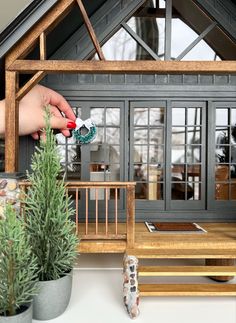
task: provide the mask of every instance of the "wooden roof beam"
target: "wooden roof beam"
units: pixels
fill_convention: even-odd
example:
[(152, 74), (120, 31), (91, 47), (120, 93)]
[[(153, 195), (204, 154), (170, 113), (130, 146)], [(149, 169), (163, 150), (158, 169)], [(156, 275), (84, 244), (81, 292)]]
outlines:
[(47, 60), (43, 61), (37, 60), (17, 60), (9, 66), (8, 70), (23, 73), (34, 73), (40, 71), (50, 74), (55, 73), (85, 73), (89, 74), (98, 73), (103, 74), (107, 73), (118, 74), (124, 73), (129, 74), (151, 74), (155, 73), (160, 74), (177, 74), (181, 73), (186, 74), (201, 74), (236, 73), (236, 61), (153, 61), (97, 61), (79, 61), (57, 60)]
[(94, 30), (91, 23), (86, 11), (82, 2), (82, 0), (77, 0), (77, 2), (78, 4), (83, 18), (90, 37), (95, 48), (97, 53), (100, 60), (105, 60), (105, 57), (100, 46), (100, 44), (97, 38)]

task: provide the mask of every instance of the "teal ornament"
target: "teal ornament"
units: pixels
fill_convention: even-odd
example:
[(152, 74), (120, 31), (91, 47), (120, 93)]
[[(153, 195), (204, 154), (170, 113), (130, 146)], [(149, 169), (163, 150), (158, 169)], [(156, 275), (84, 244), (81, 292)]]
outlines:
[[(76, 121), (76, 129), (72, 131), (72, 134), (75, 139), (81, 144), (87, 144), (92, 142), (95, 138), (97, 134), (97, 130), (96, 126), (92, 121), (91, 119), (84, 120), (77, 118)], [(88, 131), (87, 133), (83, 135), (81, 132), (82, 128), (86, 128)]]

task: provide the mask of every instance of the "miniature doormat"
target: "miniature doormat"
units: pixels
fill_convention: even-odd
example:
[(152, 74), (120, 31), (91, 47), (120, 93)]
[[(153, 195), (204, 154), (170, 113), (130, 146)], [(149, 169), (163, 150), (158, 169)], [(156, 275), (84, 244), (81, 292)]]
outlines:
[(145, 224), (149, 232), (165, 233), (180, 234), (206, 233), (207, 231), (198, 224), (197, 223), (185, 222), (147, 222), (146, 220)]
[(126, 307), (128, 313), (132, 319), (137, 318), (139, 314), (139, 307), (138, 309), (139, 301), (138, 280), (137, 274), (138, 260), (135, 256), (130, 256), (125, 254), (123, 262), (123, 277), (124, 281), (123, 286), (123, 291), (124, 303)]

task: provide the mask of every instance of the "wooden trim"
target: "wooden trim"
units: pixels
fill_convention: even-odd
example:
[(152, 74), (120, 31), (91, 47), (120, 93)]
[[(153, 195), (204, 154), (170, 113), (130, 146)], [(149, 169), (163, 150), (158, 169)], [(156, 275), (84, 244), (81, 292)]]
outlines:
[(126, 249), (127, 254), (135, 256), (139, 258), (148, 259), (205, 259), (236, 259), (236, 249), (231, 249), (227, 248), (223, 249), (220, 248), (216, 249), (199, 248), (185, 249), (184, 248), (178, 249), (171, 249), (165, 248), (167, 249), (159, 248), (145, 249), (140, 247), (137, 240), (135, 244), (135, 249)]
[(158, 276), (208, 276), (212, 275), (216, 276), (229, 275), (236, 275), (236, 266), (140, 266), (138, 269), (139, 276), (147, 277)]
[(236, 284), (226, 284), (222, 285), (216, 284), (139, 284), (139, 288), (140, 296), (236, 296)]
[(32, 47), (40, 36), (43, 31), (49, 31), (49, 28), (54, 28), (57, 23), (67, 15), (71, 8), (74, 4), (74, 0), (59, 0), (47, 14), (25, 35), (21, 40), (10, 52), (6, 57), (6, 68), (12, 64), (16, 59), (25, 55)]
[(16, 172), (18, 169), (18, 158), (19, 136), (18, 137), (19, 130), (19, 103), (16, 99), (17, 81), (17, 76), (16, 72), (12, 72), (6, 71), (6, 102), (5, 107), (6, 105), (5, 114), (5, 172)]
[(99, 73), (101, 74), (106, 73), (118, 74), (119, 73), (145, 74), (156, 73), (161, 74), (165, 73), (176, 74), (182, 73), (187, 74), (201, 74), (236, 73), (236, 61), (137, 61), (85, 61), (51, 60), (39, 61), (41, 60), (17, 60), (8, 67), (8, 71), (18, 71), (22, 73), (31, 73), (41, 71), (49, 73), (86, 73), (90, 74)]
[(47, 74), (45, 72), (39, 71), (17, 92), (16, 98), (17, 100), (21, 100), (37, 83)]
[(83, 4), (82, 0), (77, 0), (77, 2), (78, 4), (87, 29), (90, 37), (98, 55), (100, 59), (101, 60), (105, 60), (105, 57), (100, 46), (100, 44), (97, 38), (94, 30), (91, 23), (86, 11)]

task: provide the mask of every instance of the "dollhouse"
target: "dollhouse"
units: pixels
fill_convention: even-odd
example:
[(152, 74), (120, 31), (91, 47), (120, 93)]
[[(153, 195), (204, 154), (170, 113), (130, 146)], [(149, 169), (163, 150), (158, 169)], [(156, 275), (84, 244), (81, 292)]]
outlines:
[[(146, 1), (142, 0), (101, 0), (95, 1), (50, 0), (32, 2), (1, 35), (0, 63), (2, 82), (5, 86), (6, 103), (5, 171), (11, 173), (28, 169), (35, 143), (29, 138), (18, 138), (18, 102), (38, 82), (61, 93), (69, 102), (77, 116), (83, 120), (91, 118), (97, 127), (97, 135), (93, 143), (83, 145), (66, 139), (59, 142), (62, 166), (67, 180), (68, 193), (72, 196), (76, 210), (75, 219), (75, 230), (81, 238), (79, 253), (125, 253), (126, 283), (130, 281), (130, 267), (141, 276), (208, 276), (226, 282), (236, 275), (234, 260), (236, 256), (236, 165), (235, 152), (236, 142), (234, 137), (236, 121), (236, 3), (232, 0), (221, 1), (187, 0)], [(169, 285), (139, 284), (135, 280), (135, 289), (129, 286), (128, 293), (139, 291), (141, 296), (178, 295), (236, 295), (236, 286), (232, 284), (191, 284)], [(198, 222), (207, 232), (201, 234), (161, 234), (149, 233), (143, 221), (162, 222)], [(136, 267), (137, 259), (205, 259), (205, 266), (166, 266)], [(128, 310), (134, 317), (137, 313), (134, 303), (127, 303)]]

